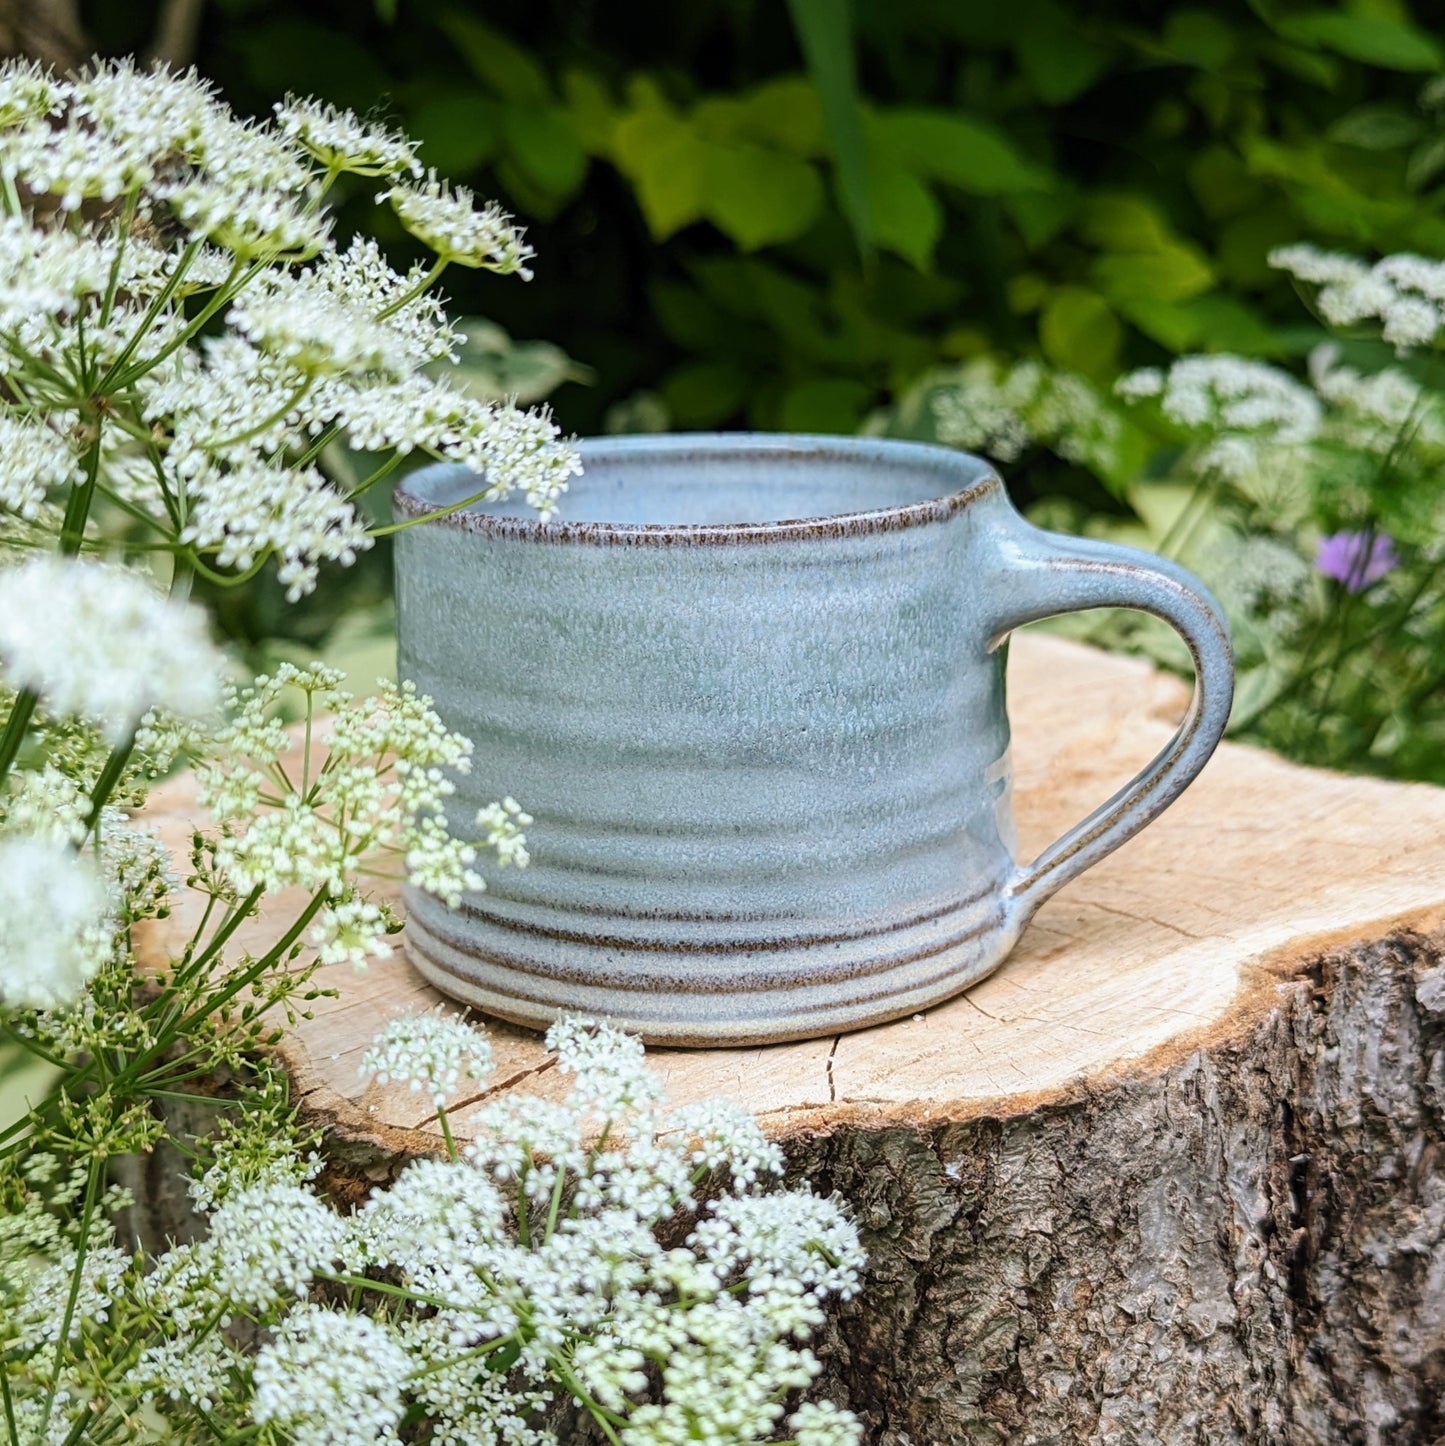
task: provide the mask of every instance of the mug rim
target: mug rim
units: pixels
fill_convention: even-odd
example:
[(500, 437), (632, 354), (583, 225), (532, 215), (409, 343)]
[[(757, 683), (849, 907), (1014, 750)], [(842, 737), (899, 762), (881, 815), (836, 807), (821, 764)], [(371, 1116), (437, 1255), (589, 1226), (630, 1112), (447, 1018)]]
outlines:
[[(540, 542), (627, 545), (685, 545), (855, 537), (901, 530), (950, 520), (975, 501), (1003, 486), (998, 473), (985, 458), (937, 444), (889, 438), (823, 434), (743, 432), (697, 432), (628, 435), (582, 438), (576, 444), (585, 468), (589, 457), (600, 461), (673, 454), (684, 461), (687, 457), (769, 455), (792, 460), (876, 460), (882, 464), (912, 461), (942, 473), (957, 472), (964, 485), (936, 497), (892, 507), (753, 522), (717, 523), (624, 523), (500, 516), (465, 507), (433, 518), (431, 523), (486, 537)], [(439, 510), (438, 502), (420, 495), (415, 485), (428, 479), (469, 471), (462, 463), (434, 462), (402, 477), (393, 492), (393, 509), (399, 519), (416, 522)]]

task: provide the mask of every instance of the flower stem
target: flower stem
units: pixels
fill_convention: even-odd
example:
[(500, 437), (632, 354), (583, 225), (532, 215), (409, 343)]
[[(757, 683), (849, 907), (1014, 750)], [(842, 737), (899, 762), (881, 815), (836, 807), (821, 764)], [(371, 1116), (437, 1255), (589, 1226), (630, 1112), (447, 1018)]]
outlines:
[(459, 1159), (459, 1153), (448, 1120), (448, 1113), (444, 1106), (437, 1106), (437, 1116), (449, 1160), (454, 1163)]
[(113, 791), (134, 749), (137, 735), (132, 731), (126, 741), (112, 749), (90, 795), (90, 806), (84, 820), (88, 832), (97, 830), (102, 810)]
[(35, 689), (27, 687), (18, 692), (3, 734), (0, 738), (0, 782), (8, 773), (20, 749), (38, 700), (38, 694)]
[(424, 293), (428, 288), (442, 273), (449, 263), (448, 258), (438, 257), (437, 261), (416, 285), (379, 312), (376, 316), (377, 321), (384, 320)]
[(47, 1430), (53, 1411), (56, 1392), (63, 1373), (61, 1367), (64, 1351), (68, 1341), (83, 1280), (88, 1238), (98, 1199), (102, 1160), (98, 1155), (92, 1155), (88, 1167), (86, 1188), (75, 1248), (75, 1261), (71, 1274), (67, 1298), (55, 1344), (54, 1370), (46, 1396), (36, 1439), (42, 1442), (47, 1439)]

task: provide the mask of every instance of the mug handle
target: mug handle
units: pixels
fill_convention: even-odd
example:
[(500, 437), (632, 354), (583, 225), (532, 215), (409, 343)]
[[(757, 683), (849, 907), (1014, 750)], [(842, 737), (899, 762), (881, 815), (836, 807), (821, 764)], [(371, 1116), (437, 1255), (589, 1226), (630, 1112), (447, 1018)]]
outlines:
[(1185, 718), (1168, 744), (1134, 779), (1027, 865), (1018, 866), (1009, 887), (1009, 911), (1024, 920), (1049, 896), (1141, 830), (1168, 807), (1201, 771), (1222, 737), (1229, 718), (1233, 694), (1233, 654), (1228, 625), (1218, 604), (1191, 573), (1169, 560), (1134, 548), (1045, 532), (1017, 517), (999, 553), (998, 596), (1004, 598), (987, 647), (994, 650), (1017, 626), (1052, 616), (1104, 606), (1132, 607), (1157, 616), (1175, 628), (1190, 649), (1195, 675), (1195, 689)]

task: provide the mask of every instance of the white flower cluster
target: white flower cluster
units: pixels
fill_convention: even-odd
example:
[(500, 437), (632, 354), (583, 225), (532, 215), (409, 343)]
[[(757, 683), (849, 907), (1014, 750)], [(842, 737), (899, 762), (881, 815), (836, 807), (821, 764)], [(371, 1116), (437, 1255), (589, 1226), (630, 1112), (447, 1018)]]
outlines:
[[(398, 1441), (405, 1421), (425, 1421), (429, 1441), (540, 1446), (556, 1438), (543, 1425), (547, 1408), (565, 1396), (610, 1422), (629, 1446), (765, 1440), (783, 1424), (785, 1397), (813, 1382), (820, 1365), (803, 1343), (821, 1325), (825, 1300), (854, 1293), (864, 1259), (856, 1232), (835, 1203), (796, 1189), (759, 1194), (759, 1174), (776, 1175), (782, 1163), (773, 1151), (759, 1172), (761, 1134), (749, 1116), (710, 1106), (685, 1118), (660, 1113), (661, 1089), (636, 1041), (606, 1026), (571, 1019), (555, 1026), (548, 1039), (575, 1084), (565, 1101), (516, 1096), (484, 1113), (476, 1149), (466, 1158), (417, 1160), (349, 1217), (320, 1202), (293, 1171), (222, 1192), (207, 1237), (170, 1251), (141, 1285), (145, 1303), (167, 1332), (146, 1350), (127, 1383), (163, 1413), (194, 1403), (209, 1411), (231, 1382), (249, 1379), (251, 1418), (309, 1446)], [(491, 1066), (488, 1042), (459, 1019), (429, 1015), (392, 1024), (369, 1052), (364, 1069), (446, 1096), (464, 1069), (479, 1077)], [(857, 1446), (861, 1427), (851, 1414), (825, 1402), (801, 1405), (787, 1422), (797, 1441), (813, 1446)], [(245, 1315), (268, 1327), (258, 1350), (249, 1355), (216, 1336), (215, 1324)], [(694, 1191), (708, 1169), (739, 1165), (722, 1196), (700, 1205)], [(310, 1286), (329, 1277), (351, 1287), (350, 1302), (321, 1303)], [(680, 1223), (690, 1214), (694, 1227), (678, 1244)]]
[[(486, 884), (474, 868), (476, 844), (451, 837), (442, 806), (455, 787), (451, 776), (470, 767), (471, 741), (448, 730), (413, 686), (382, 683), (376, 696), (355, 704), (340, 687), (341, 675), (319, 665), (304, 670), (284, 663), (274, 675), (263, 675), (247, 688), (228, 690), (230, 721), (209, 739), (208, 756), (197, 766), (198, 800), (226, 828), (215, 852), (218, 866), (243, 895), (258, 890), (268, 894), (296, 885), (324, 899), (310, 938), (325, 963), (350, 962), (358, 966), (391, 953), (385, 937), (398, 927), (389, 911), (358, 894), (351, 881), (363, 870), (375, 873), (390, 860), (404, 860), (412, 883), (454, 903), (467, 891), (480, 891)], [(277, 704), (290, 689), (302, 693), (309, 718), (333, 713), (317, 740), (327, 750), (323, 761), (303, 760), (295, 774), (284, 763), (292, 740), (277, 714)], [(514, 806), (499, 822), (491, 809), (482, 820), (503, 864), (526, 865), (523, 814)]]
[(293, 138), (328, 171), (374, 176), (402, 173), (421, 174), (415, 146), (408, 138), (379, 125), (366, 123), (347, 111), (308, 99), (291, 96), (274, 108), (282, 133)]
[(43, 555), (14, 568), (0, 570), (0, 661), (10, 684), (35, 690), (53, 717), (75, 716), (94, 726), (113, 743), (125, 742), (148, 711), (158, 708), (184, 718), (202, 719), (215, 712), (220, 702), (221, 657), (209, 640), (205, 614), (198, 608), (167, 600), (135, 572)]
[(1406, 253), (1388, 256), (1371, 265), (1345, 253), (1325, 251), (1307, 244), (1293, 244), (1270, 251), (1269, 264), (1286, 271), (1304, 283), (1320, 286), (1315, 299), (1321, 315), (1333, 326), (1351, 326), (1363, 322), (1378, 322), (1384, 339), (1403, 352), (1435, 342), (1445, 321), (1445, 263)]
[[(270, 124), (239, 120), (199, 77), (105, 61), (64, 81), (24, 63), (0, 64), (0, 181), (42, 204), (0, 218), (0, 375), (9, 383), (0, 404), (0, 510), (34, 520), (51, 498), (94, 480), (94, 507), (115, 506), (204, 567), (243, 577), (274, 558), (292, 601), (313, 589), (323, 563), (347, 565), (372, 542), (356, 496), (389, 469), (346, 491), (318, 470), (328, 440), (345, 435), (355, 447), (421, 451), (475, 470), (479, 498), (522, 493), (547, 518), (580, 465), (546, 412), (487, 402), (418, 371), (438, 359), (454, 359), (461, 340), (426, 287), (448, 263), (522, 273), (530, 250), (504, 213), (421, 173), (410, 140), (334, 107), (291, 98)], [(322, 197), (340, 171), (393, 179), (389, 196), (402, 222), (439, 251), (436, 266), (398, 274), (369, 240), (337, 250)], [(202, 339), (205, 320), (218, 313), (230, 330)], [(102, 219), (80, 220), (87, 202), (106, 203)]]
[(523, 241), (523, 234), (494, 202), (478, 211), (470, 191), (462, 187), (452, 188), (430, 171), (422, 184), (397, 184), (380, 199), (389, 199), (404, 227), (433, 249), (442, 260), (473, 268), (483, 268), (504, 274), (515, 273), (529, 280), (532, 274), (524, 264), (535, 252)]
[[(239, 1122), (193, 1194), (210, 1215), (208, 1232), (161, 1254), (144, 1270), (116, 1248), (110, 1227), (98, 1222), (82, 1270), (48, 1199), (83, 1191), (86, 1172), (37, 1153), (25, 1208), (0, 1217), (0, 1335), (16, 1419), (38, 1425), (53, 1385), (57, 1442), (88, 1411), (144, 1409), (149, 1431), (206, 1440), (217, 1427), (315, 1446), (358, 1446), (413, 1438), (465, 1446), (548, 1446), (565, 1403), (607, 1423), (609, 1437), (633, 1446), (764, 1441), (785, 1428), (800, 1446), (858, 1446), (861, 1423), (830, 1402), (784, 1403), (815, 1380), (820, 1364), (807, 1347), (828, 1299), (853, 1295), (864, 1260), (856, 1231), (834, 1202), (800, 1190), (759, 1189), (782, 1165), (774, 1151), (761, 1172), (737, 1164), (761, 1159), (756, 1122), (715, 1105), (669, 1116), (637, 1042), (607, 1026), (569, 1019), (548, 1035), (574, 1087), (561, 1102), (512, 1095), (509, 1110), (490, 1109), (470, 1158), (418, 1158), (356, 1210), (341, 1214), (308, 1184), (319, 1162), (284, 1156), (264, 1128)], [(460, 1020), (431, 1016), (392, 1025), (377, 1042), (368, 1066), (439, 1091), (459, 1069), (485, 1074), (490, 1045)], [(121, 1379), (49, 1370), (55, 1341), (67, 1317), (72, 1337), (120, 1319), (138, 1330)], [(697, 1191), (710, 1167), (732, 1169), (729, 1188)]]
[(1402, 464), (1430, 474), (1445, 460), (1445, 413), (1439, 393), (1427, 388), (1400, 367), (1386, 367), (1369, 373), (1340, 362), (1338, 347), (1328, 343), (1315, 348), (1308, 361), (1311, 384), (1329, 409), (1325, 435), (1329, 441), (1382, 459), (1393, 453)]
[(1398, 366), (1368, 372), (1341, 363), (1337, 346), (1324, 343), (1310, 354), (1306, 382), (1265, 363), (1228, 355), (1183, 357), (1164, 370), (1148, 368), (1123, 376), (1115, 389), (1129, 402), (1155, 398), (1163, 415), (1193, 436), (1182, 466), (1202, 478), (1228, 482), (1270, 509), (1276, 523), (1303, 525), (1302, 505), (1311, 473), (1340, 480), (1354, 473), (1366, 484), (1383, 462), (1427, 476), (1445, 464), (1445, 408), (1439, 396)]
[(1204, 444), (1192, 461), (1200, 475), (1236, 480), (1258, 471), (1265, 459), (1282, 450), (1307, 446), (1320, 435), (1325, 412), (1315, 392), (1286, 372), (1263, 363), (1231, 355), (1188, 356), (1173, 363), (1166, 371), (1150, 368), (1130, 373), (1119, 381), (1115, 390), (1128, 401), (1157, 397), (1161, 413), (1181, 427), (1204, 435)]
[(1113, 458), (1121, 423), (1089, 383), (1075, 374), (1054, 371), (1034, 361), (1023, 361), (1006, 368), (986, 357), (967, 363), (946, 386), (934, 392), (931, 402), (938, 439), (950, 445), (980, 451), (1003, 462), (1015, 461), (1030, 445), (1045, 447), (1066, 460), (1105, 469)]
[(393, 1082), (407, 1085), (412, 1091), (425, 1091), (439, 1109), (454, 1094), (463, 1073), (479, 1084), (492, 1071), (492, 1049), (486, 1037), (457, 1016), (433, 1012), (417, 1016), (404, 1015), (389, 1023), (362, 1057), (359, 1073), (382, 1084)]
[(398, 1433), (406, 1381), (414, 1362), (389, 1326), (368, 1318), (309, 1305), (293, 1310), (258, 1355), (254, 1370), (252, 1414), (257, 1424), (280, 1423), (295, 1446), (364, 1446), (401, 1441)]
[(110, 954), (107, 890), (93, 865), (67, 845), (53, 840), (16, 835), (0, 838), (0, 1007), (11, 1009), (52, 1009), (73, 1004)]

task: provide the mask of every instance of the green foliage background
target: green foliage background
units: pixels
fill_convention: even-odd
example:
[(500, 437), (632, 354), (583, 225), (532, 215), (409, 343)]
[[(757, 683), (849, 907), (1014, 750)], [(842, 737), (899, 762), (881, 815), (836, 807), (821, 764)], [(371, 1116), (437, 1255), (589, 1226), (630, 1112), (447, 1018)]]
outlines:
[[(1445, 253), (1445, 132), (1419, 97), (1445, 66), (1440, 10), (1391, 0), (1239, 0), (1211, 5), (1123, 0), (853, 0), (628, 0), (539, 0), (530, 7), (438, 0), (208, 0), (194, 60), (240, 108), (261, 111), (290, 89), (388, 118), (420, 138), (431, 165), (514, 209), (540, 253), (531, 285), (474, 274), (447, 277), (454, 310), (493, 317), (515, 337), (548, 339), (583, 365), (551, 398), (563, 427), (580, 433), (671, 427), (853, 431), (936, 366), (984, 352), (1037, 357), (1107, 384), (1122, 369), (1185, 351), (1224, 350), (1278, 360), (1300, 356), (1322, 336), (1264, 256), (1274, 244), (1303, 238), (1356, 251)], [(303, 649), (319, 644), (344, 609), (385, 597), (388, 565), (380, 551), (344, 583), (298, 611), (256, 587), (225, 599), (227, 629), (245, 641), (289, 633)], [(1121, 490), (1148, 450), (1144, 439), (1104, 480), (1039, 453), (1008, 476), (1020, 503), (1057, 496), (1088, 512), (1131, 516)], [(84, 16), (94, 43), (108, 53), (143, 49), (155, 26), (156, 0), (120, 6), (95, 0)], [(401, 232), (381, 239), (405, 261)]]

